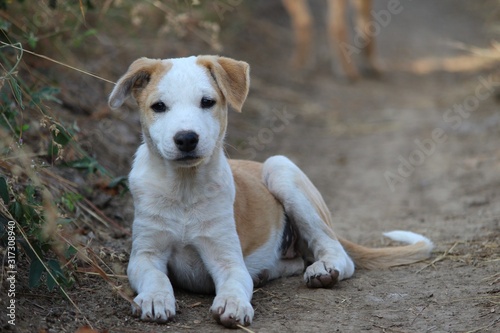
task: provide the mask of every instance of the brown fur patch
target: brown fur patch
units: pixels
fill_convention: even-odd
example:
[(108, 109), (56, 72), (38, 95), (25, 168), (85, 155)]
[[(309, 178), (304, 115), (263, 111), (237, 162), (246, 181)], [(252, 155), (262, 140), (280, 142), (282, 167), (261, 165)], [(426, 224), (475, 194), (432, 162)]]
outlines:
[(227, 101), (217, 82), (215, 77), (212, 73), (210, 69), (212, 67), (213, 61), (216, 61), (217, 57), (213, 56), (199, 56), (197, 59), (197, 64), (202, 66), (206, 68), (207, 75), (210, 79), (211, 84), (214, 89), (217, 93), (218, 97), (218, 101), (217, 108), (214, 113), (219, 121), (220, 127), (218, 140), (222, 142), (224, 138), (226, 132), (227, 124), (227, 109), (226, 105)]
[(149, 127), (154, 119), (154, 113), (150, 108), (150, 104), (157, 94), (156, 91), (158, 83), (165, 74), (169, 71), (172, 66), (172, 62), (167, 62), (157, 59), (150, 59), (142, 57), (132, 63), (126, 73), (120, 78), (112, 92), (109, 99), (109, 103), (112, 108), (116, 108), (122, 105), (129, 96), (133, 96), (137, 103), (141, 112), (141, 121), (144, 129)]
[(244, 256), (246, 256), (265, 244), (269, 239), (270, 235), (274, 230), (282, 230), (284, 221), (284, 210), (282, 206), (268, 190), (263, 183), (261, 179), (262, 169), (262, 164), (257, 162), (237, 160), (229, 160), (235, 182), (236, 190), (236, 198), (234, 206), (236, 225)]
[(134, 96), (140, 108), (141, 114), (141, 123), (144, 129), (149, 128), (153, 122), (156, 116), (155, 112), (150, 107), (151, 105), (159, 100), (159, 95), (158, 88), (159, 82), (172, 67), (172, 62), (159, 62), (147, 68), (149, 75), (149, 80), (146, 86), (134, 90)]
[(199, 56), (197, 59), (197, 64), (206, 67), (220, 90), (227, 101), (237, 112), (240, 112), (249, 90), (249, 65), (245, 62), (223, 57), (211, 56)]
[(197, 59), (196, 63), (201, 66), (205, 67), (207, 71), (207, 74), (211, 80), (210, 80), (213, 87), (216, 92), (217, 92), (219, 99), (222, 103), (226, 103), (226, 99), (218, 84), (217, 80), (215, 76), (212, 71), (214, 66), (214, 64), (217, 60), (218, 56), (198, 56)]

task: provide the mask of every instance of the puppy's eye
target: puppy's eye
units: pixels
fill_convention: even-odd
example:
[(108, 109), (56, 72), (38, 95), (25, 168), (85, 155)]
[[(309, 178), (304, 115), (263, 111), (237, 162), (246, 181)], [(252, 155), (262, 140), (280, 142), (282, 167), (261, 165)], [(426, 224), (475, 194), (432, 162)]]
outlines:
[(159, 113), (164, 112), (167, 110), (167, 107), (163, 102), (159, 101), (161, 102), (157, 102), (151, 105), (151, 109), (155, 112)]
[(216, 100), (207, 97), (203, 97), (201, 100), (200, 104), (201, 108), (207, 109), (212, 107), (216, 104)]

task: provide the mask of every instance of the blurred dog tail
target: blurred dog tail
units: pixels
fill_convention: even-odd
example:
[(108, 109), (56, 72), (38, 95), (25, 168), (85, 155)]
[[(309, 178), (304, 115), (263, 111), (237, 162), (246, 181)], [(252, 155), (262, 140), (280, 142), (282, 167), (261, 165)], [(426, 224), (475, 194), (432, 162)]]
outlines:
[(359, 268), (370, 269), (385, 268), (409, 264), (424, 260), (429, 257), (434, 246), (432, 242), (427, 238), (419, 234), (408, 231), (397, 230), (384, 233), (384, 236), (392, 240), (408, 244), (409, 245), (400, 246), (377, 248), (370, 248), (359, 245), (338, 236), (340, 242), (355, 264)]

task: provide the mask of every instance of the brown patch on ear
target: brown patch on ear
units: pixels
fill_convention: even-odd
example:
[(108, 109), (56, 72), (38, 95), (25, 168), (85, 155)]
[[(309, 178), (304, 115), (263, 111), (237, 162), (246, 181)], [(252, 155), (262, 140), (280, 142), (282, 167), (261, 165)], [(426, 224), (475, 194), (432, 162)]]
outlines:
[(237, 112), (241, 112), (243, 104), (248, 94), (249, 88), (249, 66), (246, 62), (234, 60), (230, 58), (214, 56), (199, 56), (197, 60), (198, 64), (206, 67), (227, 101)]
[(109, 97), (108, 104), (113, 109), (120, 107), (131, 94), (136, 98), (138, 93), (147, 86), (151, 79), (151, 76), (153, 72), (158, 70), (158, 67), (162, 64), (161, 60), (155, 59), (151, 59), (143, 57), (138, 59), (132, 63), (126, 73), (119, 79)]

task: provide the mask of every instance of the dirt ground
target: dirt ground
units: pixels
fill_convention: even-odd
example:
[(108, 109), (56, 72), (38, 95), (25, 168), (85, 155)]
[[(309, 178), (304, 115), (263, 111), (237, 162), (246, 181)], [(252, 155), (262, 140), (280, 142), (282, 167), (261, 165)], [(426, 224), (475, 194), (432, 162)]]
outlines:
[[(500, 82), (498, 56), (492, 57), (491, 41), (497, 36), (491, 30), (492, 2), (412, 0), (400, 0), (404, 10), (393, 16), (377, 36), (377, 58), (384, 73), (380, 80), (364, 79), (353, 84), (337, 79), (330, 70), (323, 17), (325, 2), (313, 2), (317, 35), (315, 67), (303, 75), (294, 73), (288, 65), (293, 43), (288, 20), (279, 1), (261, 1), (236, 6), (222, 18), (221, 54), (250, 62), (252, 87), (242, 114), (231, 113), (226, 149), (231, 158), (252, 158), (259, 161), (276, 154), (287, 155), (305, 171), (320, 190), (333, 214), (337, 232), (350, 240), (371, 246), (389, 245), (380, 234), (395, 229), (411, 230), (430, 237), (436, 246), (430, 260), (409, 266), (374, 271), (358, 270), (353, 277), (328, 290), (308, 290), (300, 276), (272, 281), (254, 292), (255, 319), (249, 329), (256, 332), (500, 332), (500, 96), (491, 82)], [(25, 288), (21, 293), (17, 332), (71, 332), (89, 322), (97, 329), (110, 332), (224, 332), (209, 315), (212, 296), (176, 291), (179, 310), (175, 321), (162, 325), (141, 322), (131, 316), (129, 304), (98, 276), (79, 274), (76, 286), (67, 292), (79, 308), (72, 307), (60, 294)], [(121, 175), (127, 173), (140, 137), (138, 115), (130, 107), (95, 121), (79, 114), (78, 121), (101, 162)], [(114, 42), (95, 66), (89, 60), (89, 70), (97, 71), (113, 62), (113, 80), (124, 72), (131, 60), (139, 56), (164, 57), (216, 52), (199, 42), (181, 41), (172, 47), (150, 37), (144, 39), (144, 46), (128, 46), (125, 41)], [(95, 225), (93, 246), (117, 275), (124, 274), (130, 247), (130, 235)], [(92, 200), (129, 232), (134, 212), (130, 194), (104, 199), (97, 193)], [(94, 90), (82, 89), (80, 93), (90, 109), (103, 110), (112, 85), (98, 83)], [(284, 114), (280, 130), (269, 131), (271, 120)], [(124, 277), (116, 277), (112, 281), (132, 295)], [(375, 1), (375, 11), (387, 9), (387, 1)], [(481, 52), (464, 51), (459, 45), (481, 48)], [(94, 79), (75, 78), (82, 87)], [(2, 330), (9, 328), (1, 318)], [(116, 259), (122, 253), (124, 260)]]

